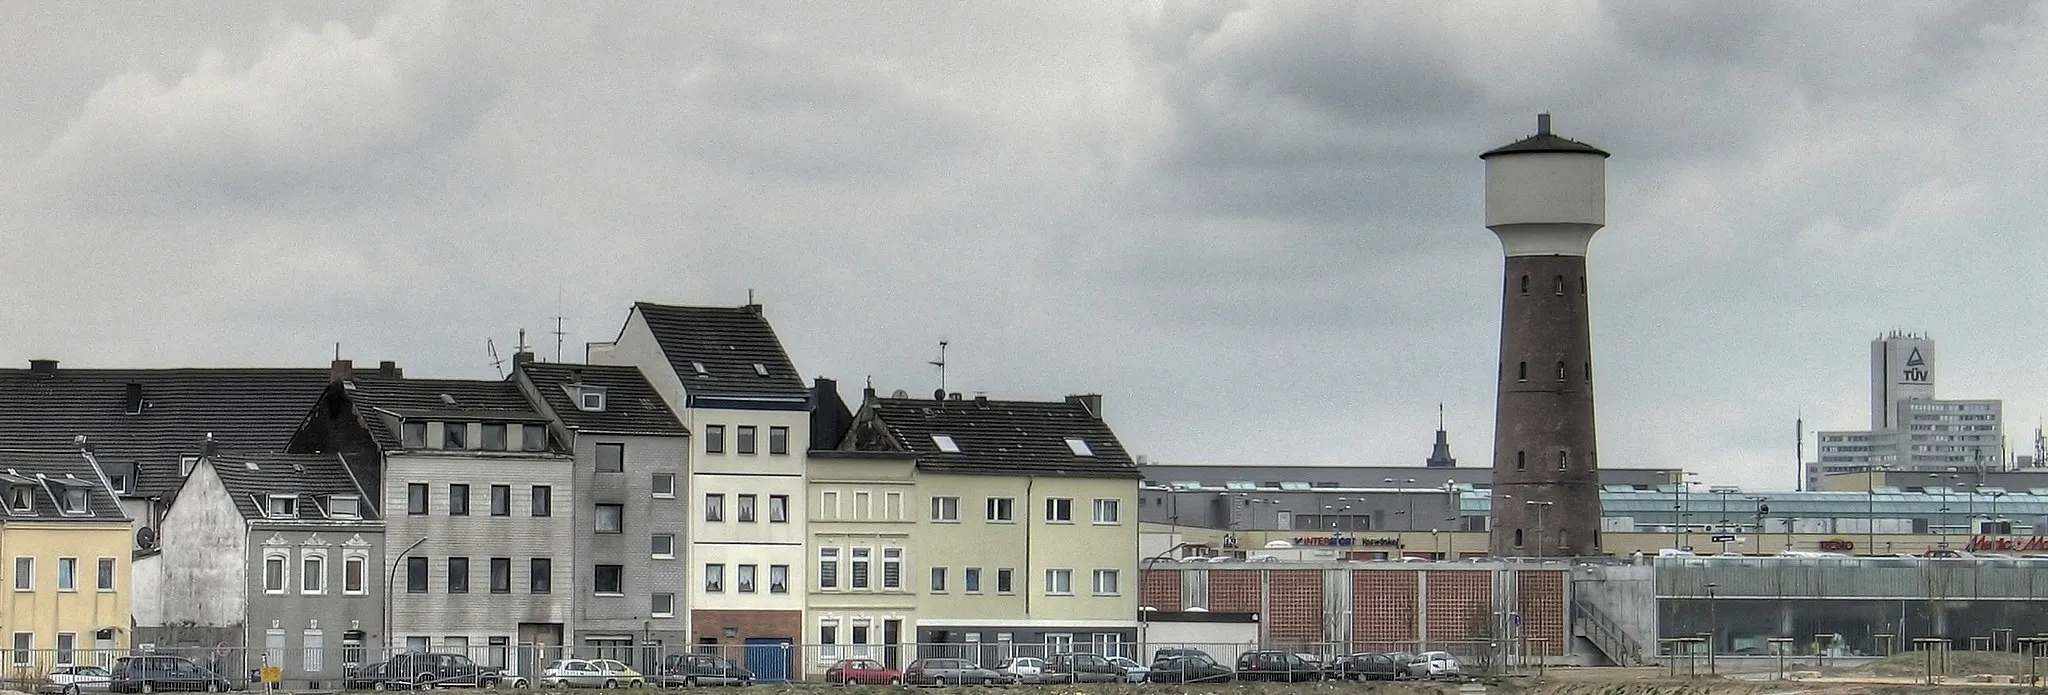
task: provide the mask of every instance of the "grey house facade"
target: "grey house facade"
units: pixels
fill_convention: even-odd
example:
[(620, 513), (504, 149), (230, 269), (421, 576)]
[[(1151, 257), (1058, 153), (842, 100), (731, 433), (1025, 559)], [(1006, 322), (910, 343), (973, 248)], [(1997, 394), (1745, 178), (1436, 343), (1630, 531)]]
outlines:
[(382, 509), (387, 510), (384, 560), (396, 573), (378, 579), (390, 582), (389, 629), (376, 648), (393, 650), (461, 652), (485, 663), (530, 676), (545, 664), (540, 662), (567, 635), (573, 602), (574, 460), (549, 433), (549, 424), (513, 382), (372, 377), (355, 378), (332, 385), (292, 443), (293, 451), (339, 452), (357, 469), (374, 470)]
[(644, 671), (657, 666), (663, 647), (676, 648), (689, 643), (688, 595), (691, 577), (687, 569), (688, 434), (636, 367), (535, 363), (527, 352), (515, 355), (515, 380), (574, 454), (573, 507), (575, 511), (573, 643), (579, 656), (618, 659)]
[(160, 529), (163, 552), (157, 558), (163, 625), (138, 629), (138, 641), (182, 646), (193, 641), (178, 633), (211, 630), (227, 634), (202, 646), (245, 643), (249, 650), (209, 654), (208, 664), (235, 678), (263, 665), (282, 666), (286, 681), (314, 689), (337, 686), (341, 678), (376, 654), (369, 647), (381, 632), (383, 525), (373, 498), (335, 456), (227, 453), (201, 457), (171, 496)]

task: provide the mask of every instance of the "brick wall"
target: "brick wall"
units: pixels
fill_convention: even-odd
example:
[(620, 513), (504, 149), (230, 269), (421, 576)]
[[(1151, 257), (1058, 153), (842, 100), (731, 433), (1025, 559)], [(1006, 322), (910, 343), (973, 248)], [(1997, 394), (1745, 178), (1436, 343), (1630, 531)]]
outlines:
[(1262, 599), (1265, 592), (1262, 580), (1262, 570), (1217, 570), (1209, 572), (1208, 605), (1204, 607), (1211, 612), (1263, 612)]
[[(1518, 574), (1518, 597), (1522, 619), (1522, 635), (1526, 638), (1545, 638), (1551, 640), (1543, 645), (1543, 653), (1560, 656), (1565, 652), (1564, 571), (1523, 571)], [(1531, 649), (1537, 649), (1533, 643)]]
[(1434, 643), (1479, 641), (1486, 639), (1491, 619), (1491, 573), (1483, 570), (1432, 570), (1427, 572), (1428, 640)]
[(1323, 626), (1323, 571), (1318, 569), (1303, 570), (1269, 570), (1267, 581), (1271, 588), (1268, 600), (1269, 608), (1265, 617), (1268, 626), (1269, 638), (1275, 645), (1283, 647), (1305, 646), (1325, 641)]
[(1418, 579), (1421, 573), (1417, 571), (1397, 570), (1389, 571), (1359, 570), (1352, 573), (1353, 641), (1362, 645), (1407, 643), (1417, 641)]
[(1144, 570), (1140, 606), (1156, 608), (1161, 611), (1179, 611), (1185, 607), (1182, 602), (1182, 576), (1179, 570), (1154, 570)]

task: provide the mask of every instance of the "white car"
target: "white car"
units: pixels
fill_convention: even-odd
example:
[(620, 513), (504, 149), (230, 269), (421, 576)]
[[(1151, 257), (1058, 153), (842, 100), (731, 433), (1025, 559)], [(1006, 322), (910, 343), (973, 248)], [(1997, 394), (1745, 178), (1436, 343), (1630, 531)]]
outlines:
[(1106, 658), (1110, 663), (1125, 670), (1128, 682), (1135, 683), (1146, 683), (1149, 672), (1149, 668), (1140, 664), (1129, 658), (1118, 656)]
[(1432, 651), (1418, 654), (1410, 669), (1411, 676), (1419, 678), (1436, 679), (1457, 678), (1462, 676), (1462, 665), (1454, 655), (1441, 651)]
[(641, 688), (646, 683), (642, 674), (621, 662), (608, 659), (567, 659), (553, 662), (545, 669), (541, 678), (542, 686), (559, 688)]
[(62, 664), (54, 667), (47, 675), (44, 681), (38, 688), (39, 692), (75, 695), (80, 692), (107, 692), (112, 674), (107, 670), (95, 665), (80, 665)]
[(1030, 657), (1020, 657), (1003, 660), (995, 669), (1010, 684), (1041, 684), (1045, 682), (1043, 674), (1044, 663), (1041, 659)]

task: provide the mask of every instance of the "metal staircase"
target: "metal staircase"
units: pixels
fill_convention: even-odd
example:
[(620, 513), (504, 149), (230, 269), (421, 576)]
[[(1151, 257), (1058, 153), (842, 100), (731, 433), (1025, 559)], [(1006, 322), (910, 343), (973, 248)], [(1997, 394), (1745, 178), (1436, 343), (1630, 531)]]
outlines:
[(1616, 623), (1609, 619), (1599, 607), (1576, 598), (1571, 602), (1573, 634), (1586, 639), (1598, 649), (1614, 664), (1620, 666), (1642, 666), (1650, 663), (1642, 651), (1641, 645)]

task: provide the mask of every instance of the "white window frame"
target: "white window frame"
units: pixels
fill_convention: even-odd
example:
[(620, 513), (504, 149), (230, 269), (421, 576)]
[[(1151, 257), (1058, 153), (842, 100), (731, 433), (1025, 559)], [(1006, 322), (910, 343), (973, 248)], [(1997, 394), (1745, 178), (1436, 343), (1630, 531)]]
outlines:
[[(838, 591), (845, 582), (843, 576), (842, 549), (835, 546), (827, 546), (818, 548), (818, 564), (819, 570), (818, 577), (819, 589), (825, 591)], [(831, 580), (827, 582), (824, 575), (825, 567), (831, 567)]]
[(959, 523), (959, 496), (932, 496), (931, 501), (931, 521), (935, 523)]
[[(674, 499), (676, 495), (676, 474), (672, 472), (656, 472), (651, 474), (650, 483), (652, 497), (659, 499)], [(660, 483), (665, 480), (665, 486)]]
[(1081, 457), (1091, 457), (1096, 456), (1084, 438), (1065, 438), (1065, 442), (1070, 451), (1074, 456)]
[(726, 495), (722, 493), (705, 493), (704, 498), (703, 520), (708, 523), (723, 523), (726, 517), (724, 508)]
[(948, 568), (944, 566), (934, 566), (930, 568), (929, 588), (929, 592), (935, 594), (943, 594), (948, 593)]
[[(291, 559), (288, 553), (280, 551), (273, 551), (264, 553), (263, 582), (264, 593), (270, 595), (282, 595), (288, 593), (291, 582), (291, 574), (290, 569)], [(280, 567), (278, 582), (274, 587), (270, 582), (270, 576), (268, 568), (272, 562), (278, 563)]]
[(1113, 498), (1095, 498), (1092, 503), (1092, 523), (1096, 525), (1121, 525), (1121, 509), (1120, 500)]
[(1048, 523), (1073, 523), (1073, 499), (1061, 497), (1045, 497), (1044, 520)]
[[(329, 497), (330, 517), (337, 519), (361, 519), (361, 501), (358, 495), (334, 495)], [(347, 510), (342, 509), (346, 502)]]
[(726, 589), (725, 563), (705, 563), (702, 578), (702, 590), (706, 593), (725, 593)]
[[(675, 603), (676, 595), (671, 592), (656, 592), (650, 595), (650, 613), (652, 617), (661, 618), (671, 618), (675, 616)], [(663, 607), (664, 598), (667, 606)]]
[[(321, 595), (328, 592), (326, 553), (324, 550), (302, 550), (300, 556), (300, 568), (299, 579), (300, 593), (304, 595)], [(315, 581), (318, 586), (309, 586), (307, 582), (309, 562), (318, 564), (319, 575)]]
[(932, 434), (931, 439), (940, 452), (944, 453), (953, 454), (961, 453), (961, 449), (953, 437), (945, 434)]
[(867, 591), (873, 590), (874, 584), (871, 574), (873, 567), (873, 550), (869, 547), (855, 547), (850, 549), (848, 566), (849, 572), (848, 590)]
[(35, 565), (35, 558), (31, 556), (17, 556), (14, 560), (14, 590), (18, 592), (25, 592), (34, 591)]
[[(359, 550), (348, 550), (344, 552), (342, 579), (342, 594), (347, 595), (366, 595), (370, 581), (367, 552)], [(360, 585), (352, 589), (348, 585), (348, 566), (352, 563), (358, 565), (361, 569), (358, 575), (362, 580)]]
[[(1092, 571), (1091, 578), (1091, 588), (1094, 596), (1121, 596), (1121, 580), (1120, 571), (1113, 569), (1097, 569)], [(1105, 579), (1109, 586), (1105, 589)]]
[(883, 547), (882, 552), (882, 570), (880, 588), (884, 590), (903, 590), (904, 549), (900, 547)]
[[(1050, 596), (1073, 596), (1073, 570), (1069, 568), (1049, 568), (1045, 571), (1044, 580), (1044, 594)], [(1063, 584), (1064, 588), (1059, 587)]]
[(34, 640), (34, 632), (17, 631), (12, 634), (11, 650), (12, 654), (11, 662), (14, 667), (26, 667), (31, 665), (33, 660)]
[[(839, 659), (839, 620), (835, 618), (820, 619), (818, 637), (820, 644), (820, 663), (830, 663)], [(828, 627), (831, 631), (831, 635), (827, 636), (825, 632)]]
[[(785, 594), (790, 593), (789, 578), (790, 566), (781, 564), (770, 564), (768, 571), (768, 592), (772, 594)], [(780, 580), (776, 579), (778, 574), (781, 574)]]
[(1015, 498), (1009, 497), (990, 497), (985, 499), (985, 520), (989, 523), (1000, 523), (1004, 524), (1015, 523)]
[(301, 651), (302, 669), (310, 673), (318, 673), (324, 671), (324, 632), (319, 629), (306, 629), (302, 636)]
[[(675, 533), (659, 533), (650, 535), (650, 558), (655, 559), (670, 560), (675, 559)], [(659, 539), (667, 538), (667, 550), (663, 553)]]
[(55, 643), (54, 664), (72, 664), (76, 662), (77, 633), (67, 632), (58, 632), (55, 637)]
[(77, 591), (78, 557), (59, 557), (57, 563), (57, 590), (61, 592), (73, 592)]
[[(113, 592), (118, 590), (120, 572), (118, 558), (112, 557), (99, 557), (95, 566), (96, 575), (96, 590), (100, 592)], [(107, 582), (99, 582), (101, 574), (100, 567), (109, 567), (110, 571), (105, 573)]]

